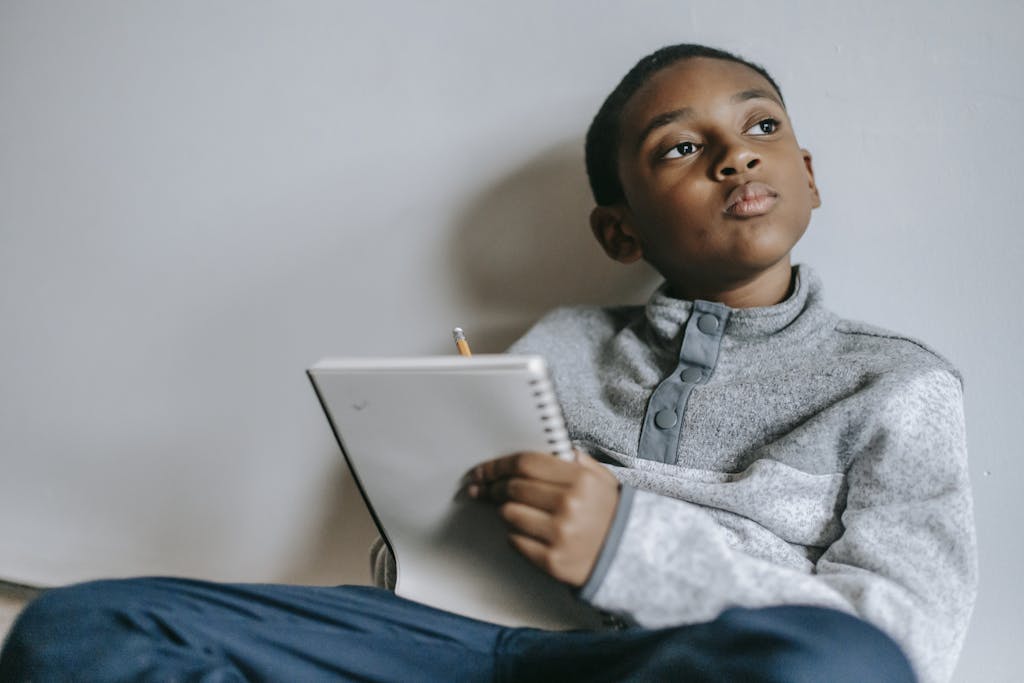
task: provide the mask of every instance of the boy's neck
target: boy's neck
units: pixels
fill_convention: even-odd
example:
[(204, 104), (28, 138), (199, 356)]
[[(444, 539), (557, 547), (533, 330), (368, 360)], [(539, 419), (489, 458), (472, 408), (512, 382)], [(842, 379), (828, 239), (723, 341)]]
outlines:
[(790, 297), (795, 286), (795, 273), (787, 258), (751, 279), (741, 281), (710, 284), (693, 282), (671, 282), (668, 290), (669, 296), (689, 300), (702, 300), (722, 303), (731, 308), (750, 308), (776, 305)]

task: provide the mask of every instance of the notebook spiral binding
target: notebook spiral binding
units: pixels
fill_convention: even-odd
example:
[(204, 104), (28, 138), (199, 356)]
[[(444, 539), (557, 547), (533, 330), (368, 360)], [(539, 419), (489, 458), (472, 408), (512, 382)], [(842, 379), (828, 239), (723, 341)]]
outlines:
[(556, 397), (553, 386), (549, 380), (537, 378), (530, 381), (531, 386), (540, 418), (544, 423), (544, 431), (552, 454), (564, 460), (570, 460), (575, 459), (572, 446), (561, 409)]

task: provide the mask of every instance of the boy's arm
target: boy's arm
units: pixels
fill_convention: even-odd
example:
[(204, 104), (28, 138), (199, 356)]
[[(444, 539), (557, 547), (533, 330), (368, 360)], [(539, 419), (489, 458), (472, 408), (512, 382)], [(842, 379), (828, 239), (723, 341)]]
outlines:
[(710, 620), (727, 607), (738, 605), (752, 607), (785, 604), (817, 604), (852, 612), (883, 629), (902, 645), (924, 681), (948, 680), (962, 643), (977, 588), (976, 554), (967, 466), (961, 388), (955, 376), (937, 370), (914, 381), (884, 407), (870, 443), (847, 471), (848, 496), (841, 517), (844, 533), (823, 553), (810, 572), (789, 568), (744, 552), (740, 542), (704, 507), (645, 491), (625, 492), (616, 515), (617, 538), (608, 538), (597, 565), (602, 568), (583, 586), (582, 597), (598, 607), (650, 627)]

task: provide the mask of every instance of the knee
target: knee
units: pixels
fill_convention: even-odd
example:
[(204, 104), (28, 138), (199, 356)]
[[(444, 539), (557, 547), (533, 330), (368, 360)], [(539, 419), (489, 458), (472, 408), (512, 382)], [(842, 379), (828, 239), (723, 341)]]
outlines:
[(148, 590), (149, 579), (124, 579), (95, 581), (47, 590), (26, 606), (13, 625), (7, 642), (38, 643), (52, 642), (53, 638), (64, 638), (80, 631), (93, 631), (103, 622), (116, 623), (119, 614), (141, 600)]
[(758, 610), (731, 610), (722, 616), (727, 619), (746, 621), (745, 627), (767, 637), (773, 644), (763, 662), (768, 680), (853, 682), (870, 680), (890, 683), (913, 683), (916, 678), (906, 657), (894, 641), (876, 627), (851, 615), (834, 610), (815, 607), (788, 606)]
[(81, 583), (59, 588), (48, 589), (27, 605), (18, 621), (47, 622), (58, 619), (63, 620), (81, 613), (91, 611), (100, 606), (118, 602), (120, 597), (127, 593), (121, 583), (132, 583), (133, 580), (120, 581), (116, 580), (103, 580)]
[[(133, 626), (131, 615), (138, 607), (156, 601), (168, 579), (143, 578), (94, 581), (48, 590), (27, 605), (15, 621), (0, 652), (0, 680), (18, 680), (35, 678), (68, 679), (77, 666), (91, 658), (97, 642), (103, 641), (113, 648), (130, 637)], [(58, 672), (50, 676), (39, 672)]]
[(0, 680), (66, 679), (73, 676), (77, 655), (82, 643), (87, 641), (90, 634), (100, 637), (105, 630), (101, 622), (111, 613), (99, 607), (109, 601), (109, 596), (120, 591), (112, 582), (94, 582), (48, 590), (27, 605), (12, 625), (0, 654)]

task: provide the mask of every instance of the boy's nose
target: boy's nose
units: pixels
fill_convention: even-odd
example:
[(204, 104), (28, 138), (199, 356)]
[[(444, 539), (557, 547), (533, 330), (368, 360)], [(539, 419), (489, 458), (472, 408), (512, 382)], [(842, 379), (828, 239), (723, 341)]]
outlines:
[(761, 163), (760, 156), (748, 148), (740, 147), (729, 148), (716, 165), (714, 173), (717, 179), (721, 179), (754, 169)]

